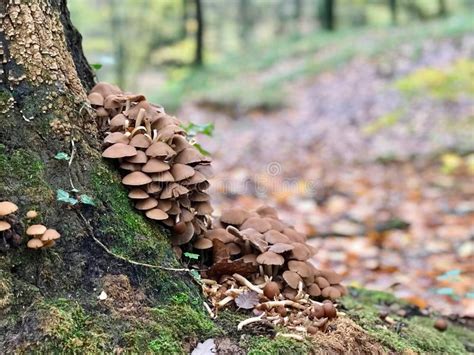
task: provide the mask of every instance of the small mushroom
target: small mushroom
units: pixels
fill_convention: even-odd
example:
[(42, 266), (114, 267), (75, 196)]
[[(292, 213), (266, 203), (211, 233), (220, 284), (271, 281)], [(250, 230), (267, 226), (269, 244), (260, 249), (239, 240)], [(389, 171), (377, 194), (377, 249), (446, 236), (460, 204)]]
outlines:
[(268, 282), (263, 289), (263, 292), (266, 297), (270, 299), (274, 299), (276, 297), (280, 294), (280, 288), (277, 282), (271, 281), (272, 282)]
[[(266, 251), (258, 256), (256, 260), (257, 260), (257, 263), (261, 264), (265, 267), (264, 268), (266, 275), (271, 277), (273, 275), (274, 271), (278, 269), (278, 266), (283, 264), (285, 260), (284, 259), (281, 255), (274, 253), (275, 252)], [(275, 269), (272, 268), (272, 266), (275, 266)]]
[(38, 213), (34, 210), (29, 210), (26, 214), (26, 218), (29, 219), (33, 219), (37, 217), (38, 215)]
[(122, 183), (125, 185), (130, 186), (138, 186), (145, 185), (151, 182), (152, 182), (152, 180), (149, 176), (144, 173), (140, 171), (135, 171), (128, 174), (122, 179)]
[(47, 229), (44, 225), (38, 224), (34, 224), (36, 225), (32, 225), (26, 230), (26, 234), (29, 236), (31, 236), (35, 237), (43, 235), (46, 231)]
[(42, 248), (44, 244), (40, 239), (36, 238), (31, 238), (27, 243), (27, 247), (33, 249), (37, 249)]
[(56, 240), (60, 238), (60, 234), (54, 229), (47, 229), (40, 238), (42, 242), (46, 242)]
[(135, 147), (125, 144), (121, 143), (118, 143), (114, 144), (108, 148), (102, 153), (102, 157), (107, 158), (116, 159), (120, 158), (131, 157), (137, 155), (137, 151)]
[(249, 214), (247, 211), (241, 208), (231, 208), (233, 209), (229, 209), (223, 210), (221, 215), (220, 220), (223, 223), (232, 225), (239, 226), (248, 218)]
[(18, 210), (18, 206), (11, 202), (7, 201), (2, 201), (4, 202), (0, 202), (0, 217), (2, 217), (8, 215), (17, 211)]

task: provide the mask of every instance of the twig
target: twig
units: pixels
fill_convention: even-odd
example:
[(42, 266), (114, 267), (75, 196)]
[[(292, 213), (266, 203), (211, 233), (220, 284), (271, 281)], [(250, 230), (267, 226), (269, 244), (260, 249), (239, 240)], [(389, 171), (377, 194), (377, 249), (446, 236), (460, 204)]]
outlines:
[(81, 217), (90, 233), (90, 235), (94, 241), (106, 251), (110, 255), (116, 258), (131, 264), (150, 268), (178, 272), (189, 272), (192, 270), (185, 268), (175, 268), (162, 266), (138, 262), (127, 258), (123, 256), (116, 254), (109, 249), (108, 247), (95, 237), (92, 227), (80, 211), (77, 211), (78, 215)]
[(266, 313), (262, 313), (262, 314), (256, 317), (249, 318), (240, 322), (237, 327), (238, 330), (242, 330), (244, 326), (245, 326), (252, 323), (261, 321), (263, 320), (262, 318), (265, 314)]

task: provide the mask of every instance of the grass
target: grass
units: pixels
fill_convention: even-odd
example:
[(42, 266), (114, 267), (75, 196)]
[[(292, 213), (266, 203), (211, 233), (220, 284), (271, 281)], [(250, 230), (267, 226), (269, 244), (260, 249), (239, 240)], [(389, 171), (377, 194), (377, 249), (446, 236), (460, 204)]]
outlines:
[(416, 46), (414, 53), (419, 55), (422, 41), (429, 38), (433, 40), (460, 36), (474, 29), (472, 21), (466, 16), (457, 16), (442, 20), (394, 28), (370, 28), (343, 30), (332, 33), (316, 32), (306, 35), (294, 35), (279, 39), (268, 45), (250, 47), (244, 53), (234, 55), (209, 63), (201, 69), (185, 68), (169, 69), (166, 83), (151, 95), (151, 101), (159, 102), (173, 112), (186, 100), (193, 100), (233, 109), (245, 110), (260, 109), (273, 109), (285, 105), (286, 88), (288, 83), (326, 71), (332, 70), (346, 63), (356, 56), (372, 57), (396, 50), (400, 44), (410, 43)]

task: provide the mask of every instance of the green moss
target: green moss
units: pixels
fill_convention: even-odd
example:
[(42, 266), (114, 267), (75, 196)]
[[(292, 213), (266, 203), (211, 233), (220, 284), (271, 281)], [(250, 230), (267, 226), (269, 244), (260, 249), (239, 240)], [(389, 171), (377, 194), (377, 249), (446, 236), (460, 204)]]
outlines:
[(466, 353), (463, 343), (465, 339), (474, 337), (474, 332), (462, 329), (453, 325), (449, 327), (448, 331), (442, 333), (436, 330), (433, 326), (433, 320), (427, 317), (401, 317), (395, 314), (390, 314), (390, 316), (400, 327), (391, 326), (386, 322), (380, 319), (378, 306), (384, 306), (391, 305), (396, 303), (402, 307), (408, 306), (408, 304), (396, 299), (393, 295), (387, 293), (360, 289), (353, 289), (351, 295), (344, 298), (342, 303), (350, 317), (383, 345), (389, 349), (401, 352), (409, 349), (417, 352), (426, 353), (433, 353), (456, 354)]
[(290, 338), (278, 337), (271, 339), (267, 337), (261, 336), (251, 337), (247, 347), (248, 351), (248, 355), (282, 355), (287, 354), (296, 355), (300, 354), (302, 355), (310, 353), (312, 348), (311, 344), (308, 342), (300, 342)]
[(5, 146), (0, 144), (0, 180), (3, 182), (0, 187), (0, 191), (6, 194), (10, 195), (27, 196), (32, 203), (48, 200), (53, 198), (52, 190), (44, 178), (44, 165), (38, 156), (27, 150), (21, 149), (16, 149), (11, 153), (7, 153)]
[[(13, 102), (13, 98), (10, 92), (4, 89), (1, 89), (0, 92), (0, 113), (6, 113), (10, 108)], [(1, 115), (4, 117), (7, 117), (5, 116)]]
[(101, 325), (97, 319), (88, 315), (77, 302), (61, 299), (52, 302), (46, 302), (38, 306), (37, 316), (39, 323), (38, 327), (40, 328), (45, 339), (35, 344), (39, 347), (33, 349), (41, 353), (98, 353), (104, 351), (109, 348), (110, 336), (104, 332)]

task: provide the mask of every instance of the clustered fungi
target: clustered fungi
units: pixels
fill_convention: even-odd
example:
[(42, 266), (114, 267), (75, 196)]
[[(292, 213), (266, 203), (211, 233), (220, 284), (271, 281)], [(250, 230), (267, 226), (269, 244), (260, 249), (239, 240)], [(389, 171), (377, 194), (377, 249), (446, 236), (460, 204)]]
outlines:
[[(306, 243), (306, 236), (279, 220), (276, 210), (267, 206), (263, 206), (252, 212), (239, 208), (225, 209), (218, 221), (214, 223), (214, 229), (208, 231), (193, 243), (194, 248), (199, 249), (208, 248), (213, 250), (214, 257), (213, 264), (207, 272), (209, 276), (223, 276), (222, 270), (232, 269), (231, 264), (239, 265), (243, 262), (248, 265), (254, 265), (257, 272), (252, 274), (252, 268), (247, 268), (247, 274), (251, 274), (252, 281), (258, 284), (263, 284), (266, 278), (271, 278), (276, 284), (286, 299), (293, 299), (298, 293), (303, 291), (312, 297), (323, 299), (336, 299), (347, 293), (345, 287), (340, 284), (342, 277), (333, 271), (316, 269), (308, 260), (315, 254), (315, 249)], [(216, 249), (220, 246), (221, 251), (220, 255), (216, 255)], [(219, 258), (225, 259), (223, 264)]]
[[(19, 231), (20, 227), (20, 223), (18, 217), (13, 214), (19, 209), (17, 205), (9, 201), (0, 202), (0, 231), (3, 235), (3, 244), (6, 245), (8, 243), (13, 246), (18, 247), (21, 243), (22, 239)], [(54, 246), (56, 240), (60, 238), (60, 234), (54, 229), (49, 229), (41, 224), (34, 224), (27, 227), (26, 234), (31, 238), (27, 243), (28, 248), (33, 249), (48, 248)], [(31, 221), (37, 217), (38, 213), (33, 210), (31, 210), (26, 213), (26, 220)]]
[(4, 201), (0, 203), (0, 233), (2, 233), (2, 240), (3, 248), (8, 248), (9, 245), (16, 247), (20, 245), (21, 241), (21, 235), (17, 232), (16, 227), (18, 224), (18, 218), (14, 214), (18, 209), (17, 205), (9, 201)]
[(213, 306), (207, 310), (214, 316), (221, 308), (233, 303), (240, 308), (252, 309), (256, 316), (240, 323), (239, 328), (256, 321), (266, 321), (309, 333), (326, 329), (328, 321), (338, 315), (332, 301), (346, 294), (346, 289), (341, 284), (342, 277), (331, 270), (319, 270), (308, 261), (315, 253), (315, 249), (306, 243), (306, 236), (280, 220), (275, 209), (265, 205), (252, 212), (239, 208), (224, 210), (220, 218), (211, 226), (210, 214), (213, 210), (209, 202), (209, 196), (205, 191), (209, 186), (207, 179), (211, 176), (210, 159), (202, 155), (192, 144), (177, 118), (167, 115), (162, 107), (148, 103), (143, 95), (135, 95), (122, 92), (118, 87), (105, 83), (99, 83), (93, 88), (88, 97), (90, 104), (96, 111), (100, 128), (106, 132), (102, 157), (117, 160), (124, 176), (122, 182), (129, 190), (128, 196), (133, 200), (137, 209), (143, 211), (148, 218), (159, 221), (172, 228), (174, 233), (172, 241), (177, 255), (181, 256), (183, 250), (197, 250), (201, 256), (200, 267), (208, 267), (201, 272), (204, 293)]
[(209, 215), (213, 210), (209, 202), (209, 196), (205, 191), (209, 186), (208, 179), (212, 173), (210, 166), (211, 160), (200, 153), (187, 138), (187, 132), (181, 127), (178, 119), (165, 113), (162, 107), (148, 103), (143, 95), (135, 95), (122, 92), (118, 87), (105, 83), (99, 83), (89, 93), (88, 100), (95, 109), (102, 128), (107, 131), (103, 144), (103, 157), (118, 160), (120, 168), (124, 174), (122, 182), (129, 190), (128, 196), (135, 202), (135, 208), (144, 212), (148, 219), (160, 221), (173, 229), (174, 234), (172, 241), (175, 246), (186, 244), (196, 235), (202, 234), (210, 225)]

